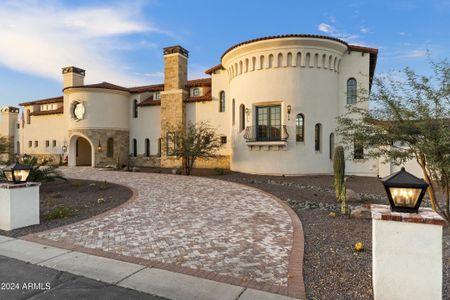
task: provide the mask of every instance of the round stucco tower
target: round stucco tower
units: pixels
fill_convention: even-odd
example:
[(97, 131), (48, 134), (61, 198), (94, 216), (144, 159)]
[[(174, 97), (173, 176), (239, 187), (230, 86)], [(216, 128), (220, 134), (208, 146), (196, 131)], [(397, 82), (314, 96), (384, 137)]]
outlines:
[(345, 87), (349, 76), (357, 77), (357, 73), (369, 70), (356, 70), (353, 76), (341, 71), (345, 64), (354, 64), (347, 56), (349, 48), (346, 43), (337, 39), (318, 36), (291, 35), (257, 39), (239, 44), (226, 51), (222, 57), (222, 65), (227, 72), (229, 83), (229, 98), (233, 102), (231, 126), (233, 147), (231, 163), (231, 169), (238, 172), (265, 174), (328, 174), (332, 172), (332, 150), (334, 146), (334, 133), (336, 126), (336, 118), (345, 108)]
[[(68, 112), (66, 115), (69, 142), (68, 149), (68, 166), (83, 165), (89, 165), (97, 167), (112, 165), (121, 165), (127, 162), (129, 151), (129, 93), (127, 89), (104, 82), (99, 84), (91, 85), (84, 85), (75, 81), (69, 82), (67, 87), (64, 88), (64, 111)], [(72, 78), (77, 74), (72, 72), (67, 75)]]

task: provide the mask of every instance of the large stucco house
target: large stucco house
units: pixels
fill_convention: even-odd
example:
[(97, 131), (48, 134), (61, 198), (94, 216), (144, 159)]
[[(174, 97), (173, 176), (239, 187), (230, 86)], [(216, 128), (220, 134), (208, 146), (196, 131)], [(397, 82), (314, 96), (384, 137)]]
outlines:
[[(332, 152), (339, 139), (335, 134), (336, 117), (345, 112), (347, 104), (355, 105), (359, 89), (369, 90), (374, 75), (378, 50), (349, 44), (336, 38), (322, 36), (293, 34), (260, 38), (234, 45), (224, 52), (218, 65), (206, 71), (207, 77), (188, 81), (188, 51), (180, 46), (164, 47), (164, 83), (137, 87), (123, 87), (106, 82), (84, 85), (85, 70), (73, 66), (62, 68), (63, 84), (62, 95), (52, 98), (21, 103), (24, 115), (23, 121), (19, 120), (17, 109), (11, 107), (2, 110), (2, 129), (14, 143), (11, 153), (30, 154), (56, 161), (67, 159), (69, 166), (84, 165), (99, 167), (126, 163), (130, 156), (136, 166), (176, 167), (180, 163), (169, 154), (170, 143), (165, 144), (168, 128), (190, 122), (208, 121), (220, 133), (223, 146), (217, 159), (198, 161), (197, 167), (220, 167), (242, 172), (264, 174), (332, 174)], [(371, 176), (389, 174), (394, 166), (381, 164), (376, 160), (362, 161), (363, 148), (348, 154), (347, 173)]]

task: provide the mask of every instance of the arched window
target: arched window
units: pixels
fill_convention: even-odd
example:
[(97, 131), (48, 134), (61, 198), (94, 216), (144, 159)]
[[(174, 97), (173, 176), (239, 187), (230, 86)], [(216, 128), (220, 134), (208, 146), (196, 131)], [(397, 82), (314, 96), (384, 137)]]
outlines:
[(245, 107), (242, 103), (240, 106), (239, 112), (240, 110), (239, 123), (239, 130), (242, 131), (245, 129)]
[(315, 151), (321, 151), (321, 124), (319, 123), (318, 122), (315, 126)]
[(219, 95), (219, 112), (225, 112), (225, 92), (223, 91), (221, 91)]
[(299, 67), (301, 66), (302, 54), (303, 53), (299, 52), (297, 53), (296, 62), (296, 66)]
[(232, 125), (235, 125), (235, 99), (233, 99), (232, 102)]
[(244, 71), (246, 74), (249, 70), (249, 59), (247, 59), (249, 58), (245, 59), (245, 67)]
[(138, 101), (135, 99), (133, 102), (133, 117), (136, 118), (138, 117)]
[(304, 115), (300, 113), (298, 113), (296, 119), (296, 141), (299, 142), (304, 142)]
[(330, 160), (333, 160), (334, 156), (334, 133), (330, 133), (329, 142), (329, 156)]
[(161, 156), (161, 152), (162, 148), (161, 138), (158, 138), (158, 152), (157, 154), (159, 158)]
[(347, 82), (347, 104), (356, 104), (357, 100), (357, 82), (355, 78), (349, 78)]
[(145, 141), (145, 156), (148, 157), (150, 156), (150, 142), (149, 138), (146, 138)]
[(136, 157), (137, 155), (137, 141), (138, 140), (134, 139), (132, 141), (132, 153), (133, 157)]
[(107, 143), (107, 157), (113, 157), (114, 153), (114, 142), (113, 138), (108, 138)]
[(21, 142), (17, 141), (16, 146), (17, 147), (16, 151), (17, 155), (20, 155), (21, 151), (20, 153), (20, 143)]
[(256, 57), (252, 57), (252, 67), (251, 71), (254, 71), (256, 68)]
[(264, 67), (264, 57), (262, 54), (260, 57), (260, 62), (259, 69), (263, 69)]

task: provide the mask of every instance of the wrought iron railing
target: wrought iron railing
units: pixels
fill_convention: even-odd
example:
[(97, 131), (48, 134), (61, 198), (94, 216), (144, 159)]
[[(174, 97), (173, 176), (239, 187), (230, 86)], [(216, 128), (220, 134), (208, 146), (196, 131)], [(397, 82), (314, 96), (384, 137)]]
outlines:
[(285, 141), (290, 137), (287, 130), (286, 125), (271, 126), (267, 125), (259, 125), (257, 126), (249, 126), (245, 128), (244, 138), (247, 142), (262, 141)]

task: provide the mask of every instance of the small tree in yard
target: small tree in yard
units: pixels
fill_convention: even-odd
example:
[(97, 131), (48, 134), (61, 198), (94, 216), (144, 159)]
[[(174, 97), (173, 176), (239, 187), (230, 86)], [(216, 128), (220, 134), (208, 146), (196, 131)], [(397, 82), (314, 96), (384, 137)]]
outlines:
[[(446, 60), (438, 62), (430, 62), (433, 72), (431, 76), (420, 76), (407, 67), (401, 73), (403, 78), (390, 74), (374, 79), (374, 90), (369, 97), (367, 92), (359, 91), (360, 96), (356, 105), (349, 106), (346, 114), (338, 118), (338, 132), (347, 148), (351, 148), (355, 141), (364, 146), (364, 159), (381, 157), (399, 165), (410, 159), (415, 159), (421, 167), (425, 181), (430, 185), (428, 193), (433, 209), (450, 221), (449, 200), (450, 159), (450, 63)], [(370, 100), (372, 105), (367, 111), (358, 104)]]
[(186, 175), (190, 175), (192, 169), (195, 162), (198, 158), (208, 159), (216, 157), (216, 153), (221, 146), (220, 138), (217, 134), (215, 129), (210, 126), (208, 122), (200, 122), (195, 124), (189, 123), (186, 127), (180, 126), (170, 131), (170, 140), (166, 136), (165, 140), (166, 144), (171, 142), (171, 155), (183, 160), (183, 167)]

